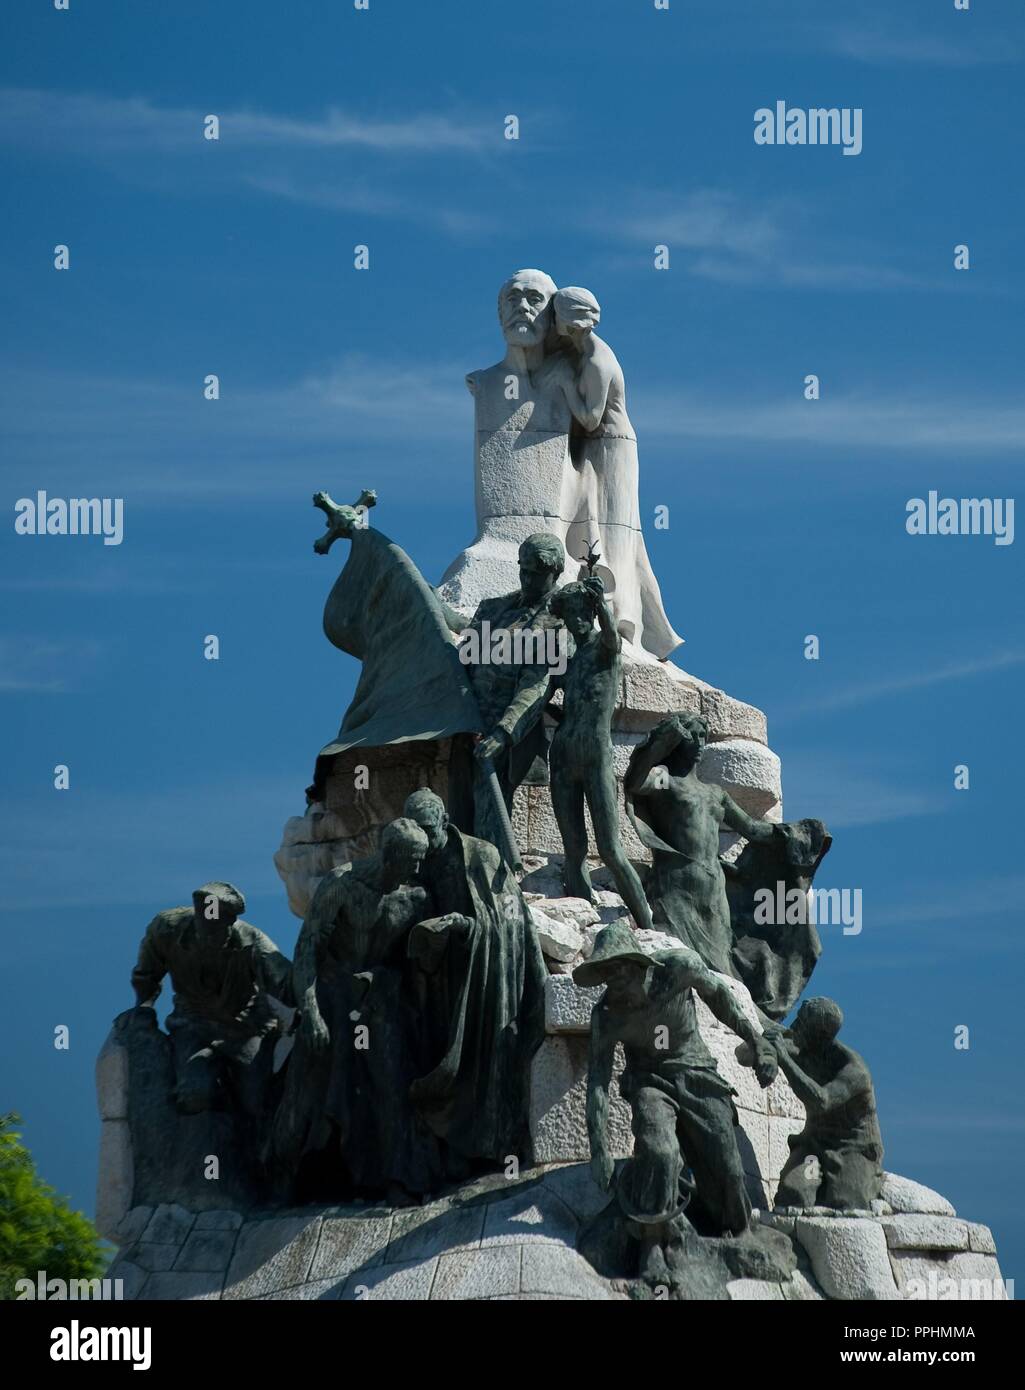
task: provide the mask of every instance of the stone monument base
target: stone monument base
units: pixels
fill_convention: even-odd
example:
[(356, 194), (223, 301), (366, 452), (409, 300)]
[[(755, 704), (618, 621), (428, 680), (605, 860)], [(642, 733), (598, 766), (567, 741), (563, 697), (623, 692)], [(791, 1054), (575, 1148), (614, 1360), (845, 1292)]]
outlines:
[[(402, 1300), (620, 1300), (646, 1292), (599, 1276), (577, 1249), (577, 1241), (607, 1200), (591, 1181), (586, 1164), (532, 1169), (513, 1181), (497, 1176), (477, 1182), (421, 1207), (341, 1206), (278, 1210), (192, 1212), (178, 1205), (134, 1208), (121, 1224), (123, 1245), (107, 1277), (122, 1280), (125, 1300)], [(1006, 1298), (989, 1229), (956, 1218), (945, 1199), (903, 1178), (887, 1175), (884, 1192), (890, 1203), (885, 1214), (760, 1216), (761, 1228), (784, 1234), (794, 1248), (789, 1277), (759, 1278), (735, 1270), (758, 1270), (758, 1242), (709, 1241), (719, 1278), (696, 1296), (747, 1300), (933, 1300)]]

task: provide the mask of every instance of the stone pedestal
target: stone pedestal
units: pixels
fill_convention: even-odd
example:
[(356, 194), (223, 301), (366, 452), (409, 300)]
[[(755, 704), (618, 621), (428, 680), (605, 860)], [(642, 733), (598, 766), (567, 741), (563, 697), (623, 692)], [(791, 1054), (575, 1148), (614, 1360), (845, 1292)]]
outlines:
[[(496, 1174), (422, 1207), (312, 1206), (297, 1210), (210, 1210), (198, 1213), (174, 1204), (133, 1208), (121, 1226), (121, 1248), (108, 1273), (119, 1298), (145, 1300), (308, 1301), (621, 1300), (625, 1295), (597, 1273), (576, 1248), (580, 1234), (607, 1200), (591, 1180), (585, 1164), (540, 1168), (508, 1178)], [(731, 1301), (865, 1299), (966, 1301), (1006, 1299), (1013, 1291), (1003, 1284), (988, 1228), (949, 1217), (932, 1217), (937, 1226), (914, 1236), (890, 1214), (761, 1215), (761, 1222), (791, 1239), (798, 1261), (789, 1278), (731, 1278), (724, 1287)], [(887, 1188), (916, 1188), (929, 1207), (944, 1199), (904, 1179), (887, 1174)]]

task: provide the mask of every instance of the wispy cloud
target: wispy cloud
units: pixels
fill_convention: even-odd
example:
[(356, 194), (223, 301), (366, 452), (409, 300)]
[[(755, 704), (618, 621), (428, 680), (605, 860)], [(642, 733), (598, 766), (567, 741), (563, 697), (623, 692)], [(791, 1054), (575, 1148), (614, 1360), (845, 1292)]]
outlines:
[(7, 636), (0, 638), (0, 693), (15, 694), (57, 694), (69, 692), (93, 668), (102, 649), (99, 642), (81, 639), (62, 641)]
[(240, 488), (266, 497), (294, 495), (298, 478), (323, 468), (317, 487), (338, 476), (339, 458), (356, 452), (371, 457), (377, 486), (393, 481), (408, 487), (409, 447), (414, 444), (422, 457), (425, 439), (443, 450), (454, 440), (464, 443), (472, 426), (472, 405), (464, 383), (465, 365), (433, 360), (382, 360), (350, 354), (317, 371), (281, 385), (224, 388), (219, 402), (203, 401), (199, 384), (141, 379), (115, 380), (80, 374), (37, 374), (14, 369), (5, 374), (5, 401), (0, 412), (9, 458), (7, 483), (14, 495), (31, 494), (40, 483), (55, 495), (81, 495), (83, 455), (90, 459), (89, 494), (163, 498), (178, 501), (237, 495)]
[(864, 758), (846, 758), (828, 749), (813, 753), (790, 753), (784, 763), (784, 803), (788, 817), (811, 815), (824, 821), (831, 830), (879, 825), (909, 818), (939, 814), (947, 809), (947, 804), (933, 794), (920, 791), (902, 781), (898, 782), (888, 768), (875, 769), (866, 765)]
[[(350, 354), (284, 383), (223, 383), (219, 402), (203, 401), (200, 383), (9, 368), (5, 371), (0, 423), (6, 438), (8, 487), (13, 496), (28, 495), (41, 485), (54, 495), (102, 495), (189, 501), (199, 497), (232, 497), (242, 486), (252, 496), (294, 496), (297, 485), (329, 486), (341, 456), (366, 462), (374, 471), (366, 484), (407, 486), (410, 449), (430, 469), (423, 481), (433, 487), (443, 478), (465, 478), (473, 408), (464, 383), (467, 361)], [(927, 449), (934, 453), (1003, 453), (1025, 447), (1025, 409), (994, 399), (871, 395), (868, 391), (809, 403), (800, 398), (785, 403), (682, 391), (668, 383), (629, 383), (633, 421), (646, 442), (692, 440), (736, 444), (871, 450), (880, 454)], [(82, 457), (89, 458), (89, 483), (82, 482)]]
[(706, 393), (682, 392), (642, 384), (631, 391), (631, 414), (639, 430), (665, 438), (752, 441), (890, 450), (917, 449), (1003, 452), (1025, 447), (1025, 406), (998, 399), (961, 398), (905, 392), (883, 394), (867, 390), (832, 393), (811, 404), (800, 397), (787, 400), (740, 399), (735, 395), (716, 400)]
[(993, 674), (1025, 665), (1025, 652), (1013, 648), (963, 662), (949, 662), (933, 669), (897, 674), (877, 681), (860, 683), (822, 696), (786, 711), (786, 716), (791, 718), (802, 714), (852, 708), (926, 688)]
[(931, 898), (882, 909), (873, 919), (876, 926), (911, 928), (945, 922), (972, 923), (983, 917), (999, 916), (1008, 921), (1020, 916), (1025, 899), (1025, 876), (1021, 875), (991, 876), (984, 881), (968, 884), (950, 884), (942, 892)]
[[(459, 184), (467, 158), (479, 162), (503, 148), (501, 117), (458, 110), (413, 112), (398, 118), (332, 108), (311, 116), (243, 109), (206, 112), (196, 107), (161, 106), (144, 97), (120, 97), (9, 87), (0, 89), (0, 144), (35, 155), (84, 159), (115, 177), (175, 195), (216, 197), (242, 190), (325, 210), (434, 226), (453, 235), (484, 234), (494, 224), (474, 209), (460, 210)], [(429, 197), (411, 175), (418, 164), (433, 172)], [(219, 140), (204, 139), (204, 121), (209, 114), (219, 117)], [(402, 169), (402, 178), (382, 179), (382, 161)]]
[(827, 52), (871, 65), (914, 65), (952, 67), (970, 67), (1017, 62), (1023, 54), (1021, 34), (1003, 34), (998, 37), (980, 33), (971, 22), (960, 22), (954, 36), (927, 31), (924, 27), (910, 28), (899, 23), (881, 24), (877, 20), (862, 26), (846, 23), (823, 27), (819, 32), (818, 45)]
[(495, 220), (485, 215), (405, 195), (400, 196), (353, 184), (351, 180), (300, 180), (288, 175), (253, 175), (244, 176), (243, 182), (258, 192), (308, 206), (346, 213), (352, 212), (396, 219), (410, 219), (436, 226), (456, 235), (480, 234), (494, 227)]
[[(8, 87), (0, 89), (0, 140), (12, 146), (64, 153), (74, 151), (97, 157), (128, 152), (181, 151), (206, 147), (215, 157), (239, 149), (344, 149), (386, 153), (442, 154), (455, 151), (476, 152), (496, 143), (501, 129), (498, 120), (488, 123), (477, 117), (426, 112), (397, 119), (380, 119), (331, 107), (315, 118), (242, 109), (208, 112), (196, 107), (160, 107), (144, 97), (123, 98), (38, 89)], [(220, 139), (216, 144), (203, 139), (204, 118), (215, 113), (220, 120)]]
[[(688, 274), (727, 283), (836, 290), (944, 289), (950, 282), (885, 262), (882, 251), (877, 262), (862, 260), (844, 254), (845, 236), (816, 237), (813, 224), (821, 217), (821, 207), (796, 197), (747, 198), (734, 190), (705, 188), (675, 198), (660, 191), (635, 190), (621, 195), (625, 211), (610, 228), (622, 240), (649, 245), (666, 244)], [(824, 258), (820, 248), (824, 240), (837, 248), (835, 255)], [(599, 224), (608, 231), (606, 218)]]

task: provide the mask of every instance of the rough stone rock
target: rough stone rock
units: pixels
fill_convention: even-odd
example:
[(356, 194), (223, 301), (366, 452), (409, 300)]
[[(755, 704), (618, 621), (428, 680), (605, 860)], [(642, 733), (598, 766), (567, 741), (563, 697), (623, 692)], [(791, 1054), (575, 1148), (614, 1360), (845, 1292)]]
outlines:
[[(175, 1075), (172, 1038), (159, 1026), (154, 1008), (134, 1008), (123, 1011), (114, 1021), (103, 1050), (98, 1078), (102, 1090), (115, 1072), (123, 1077), (121, 1057), (126, 1059), (129, 1079), (126, 1085), (129, 1120), (110, 1119), (102, 1121), (96, 1208), (98, 1229), (110, 1240), (120, 1241), (120, 1224), (133, 1208), (150, 1205), (163, 1214), (172, 1201), (191, 1212), (204, 1209), (245, 1209), (263, 1199), (266, 1184), (258, 1164), (249, 1124), (239, 1112), (225, 1107), (187, 1114), (179, 1111), (174, 1101)], [(218, 1155), (221, 1175), (215, 1183), (205, 1178), (208, 1155)]]
[(532, 913), (535, 908), (543, 912), (546, 917), (575, 928), (579, 931), (600, 921), (600, 912), (595, 905), (582, 898), (562, 896), (532, 903)]
[(803, 1270), (797, 1269), (788, 1281), (781, 1283), (780, 1287), (784, 1299), (788, 1301), (826, 1301), (826, 1297), (815, 1281)]
[(340, 1293), (340, 1287), (335, 1279), (311, 1281), (303, 1285), (260, 1296), (254, 1301), (337, 1301)]
[(603, 994), (603, 986), (584, 988), (575, 984), (570, 975), (550, 975), (545, 983), (545, 1019), (546, 1031), (550, 1034), (589, 1034), (591, 1011)]
[(890, 1264), (884, 1232), (878, 1222), (872, 1219), (804, 1217), (796, 1221), (796, 1238), (808, 1254), (816, 1280), (830, 1298), (846, 1300), (891, 1300), (899, 1297)]
[(559, 920), (542, 910), (537, 906), (531, 903), (529, 910), (544, 957), (561, 962), (569, 962), (575, 960), (580, 954), (583, 942), (583, 936), (579, 927), (571, 922)]
[[(381, 826), (401, 815), (405, 799), (413, 791), (429, 785), (447, 800), (450, 740), (416, 740), (383, 748), (354, 748), (334, 759), (321, 792), (322, 800), (309, 805), (304, 815), (291, 817), (286, 823), (281, 844), (273, 859), (286, 887), (292, 912), (303, 918), (319, 879), (329, 870), (375, 851)], [(367, 787), (357, 786), (356, 770), (363, 765), (368, 769)]]
[(956, 1214), (953, 1205), (945, 1198), (931, 1189), (910, 1179), (886, 1172), (883, 1179), (881, 1198), (888, 1203), (894, 1213), (920, 1213), (951, 1216)]
[(969, 1249), (968, 1229), (965, 1222), (951, 1217), (911, 1213), (882, 1218), (881, 1223), (885, 1233), (887, 1244), (891, 1249), (906, 1249), (948, 1251), (960, 1251)]
[(951, 1254), (945, 1261), (946, 1276), (957, 1282), (960, 1298), (974, 1301), (1006, 1301), (1009, 1297), (1009, 1291), (1002, 1277), (997, 1259), (989, 1255), (971, 1252)]
[(784, 1296), (780, 1284), (768, 1281), (749, 1279), (736, 1279), (728, 1282), (727, 1287), (730, 1299), (734, 1301), (761, 1301), (782, 1300)]
[(790, 1277), (798, 1266), (792, 1238), (771, 1226), (755, 1223), (740, 1236), (720, 1239), (712, 1242), (721, 1260), (731, 1275), (737, 1278), (778, 1283)]

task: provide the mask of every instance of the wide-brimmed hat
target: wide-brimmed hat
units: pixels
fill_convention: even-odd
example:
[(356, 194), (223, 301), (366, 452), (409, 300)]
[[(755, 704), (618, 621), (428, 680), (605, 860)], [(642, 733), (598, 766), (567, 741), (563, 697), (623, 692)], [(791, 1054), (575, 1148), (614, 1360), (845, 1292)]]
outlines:
[(629, 961), (644, 967), (653, 966), (660, 968), (660, 963), (645, 954), (628, 920), (623, 918), (605, 927), (597, 934), (591, 956), (573, 971), (574, 982), (585, 987), (605, 982), (607, 966), (622, 961)]

